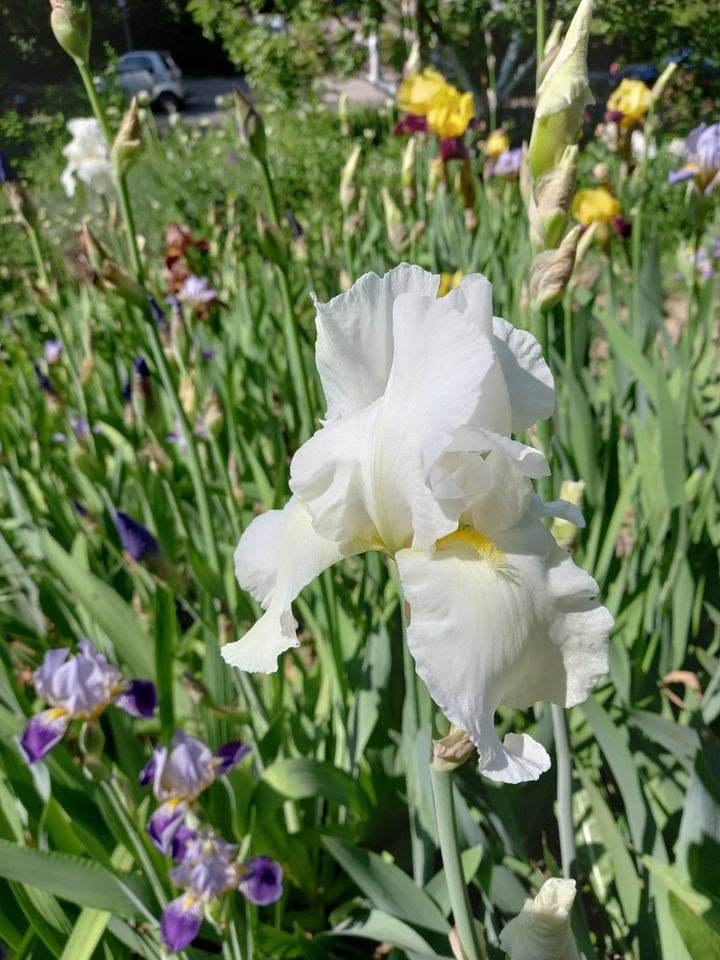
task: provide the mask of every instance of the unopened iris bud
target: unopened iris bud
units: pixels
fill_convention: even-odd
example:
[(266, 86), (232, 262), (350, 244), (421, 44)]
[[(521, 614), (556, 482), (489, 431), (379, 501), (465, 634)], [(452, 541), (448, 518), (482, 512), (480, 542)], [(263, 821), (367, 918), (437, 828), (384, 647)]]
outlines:
[(51, 10), (50, 22), (53, 33), (60, 46), (78, 63), (84, 65), (88, 64), (92, 23), (88, 0), (50, 0)]
[(528, 162), (531, 174), (536, 179), (558, 163), (567, 147), (576, 143), (581, 125), (583, 113), (587, 105), (593, 102), (588, 80), (587, 63), (587, 52), (593, 4), (592, 0), (581, 0), (559, 52), (540, 87), (528, 153)]
[(413, 206), (417, 199), (415, 166), (416, 140), (411, 137), (408, 140), (402, 155), (401, 170), (401, 184), (403, 191), (403, 202), (405, 206)]
[(677, 61), (671, 61), (666, 67), (655, 82), (651, 89), (651, 103), (656, 104), (662, 97), (666, 89), (678, 68)]
[(6, 181), (3, 185), (8, 202), (20, 223), (28, 229), (36, 229), (38, 224), (37, 210), (22, 186), (18, 181)]
[(552, 878), (545, 881), (537, 896), (533, 899), (527, 899), (519, 915), (511, 920), (500, 933), (500, 946), (510, 960), (564, 960), (573, 960), (579, 956), (571, 929), (571, 913), (576, 893), (576, 884), (574, 880)]
[(345, 164), (341, 174), (339, 194), (341, 207), (345, 212), (349, 209), (353, 202), (356, 193), (355, 178), (361, 151), (361, 146), (358, 142), (354, 147)]
[(343, 92), (339, 95), (338, 102), (338, 111), (342, 134), (346, 136), (350, 135), (351, 129), (348, 107), (349, 98), (347, 92)]
[(86, 721), (81, 728), (79, 738), (79, 746), (81, 753), (99, 758), (104, 750), (105, 738), (99, 723), (92, 721)]
[(224, 422), (224, 412), (219, 397), (214, 389), (210, 395), (203, 417), (203, 426), (212, 437), (218, 437), (222, 429)]
[(187, 372), (181, 377), (178, 392), (181, 405), (188, 418), (192, 420), (195, 415), (198, 403), (198, 393), (193, 372)]
[(110, 155), (113, 167), (117, 175), (122, 176), (126, 175), (136, 162), (142, 148), (140, 120), (137, 102), (137, 98), (133, 98), (129, 109), (124, 116), (120, 127), (113, 144)]
[(465, 157), (461, 162), (459, 177), (459, 192), (461, 196), (465, 210), (474, 210), (476, 199), (476, 187), (475, 180), (469, 158)]
[(557, 249), (547, 250), (536, 255), (531, 264), (530, 273), (530, 292), (532, 309), (545, 312), (561, 299), (572, 275), (578, 241), (580, 236), (580, 227), (577, 226), (568, 232)]
[(406, 248), (409, 242), (409, 232), (403, 221), (401, 212), (391, 195), (387, 187), (382, 187), (382, 196), (385, 215), (387, 234), (391, 245), (396, 252), (400, 252)]
[(288, 254), (287, 244), (283, 235), (277, 225), (264, 216), (261, 212), (257, 211), (256, 219), (260, 249), (266, 259), (283, 269), (287, 266)]
[(462, 765), (472, 756), (476, 749), (466, 732), (461, 728), (453, 724), (449, 734), (440, 740), (433, 740), (432, 761), (432, 767), (439, 772), (450, 772)]
[(255, 159), (261, 164), (265, 164), (267, 160), (266, 137), (264, 124), (261, 117), (250, 100), (240, 90), (235, 89), (235, 98), (236, 116), (241, 137)]
[(563, 22), (558, 20), (554, 24), (551, 32), (546, 41), (543, 53), (543, 59), (537, 71), (537, 83), (541, 84), (560, 51), (562, 36), (562, 32)]
[(559, 163), (532, 184), (528, 211), (531, 243), (536, 251), (556, 248), (560, 243), (568, 225), (570, 207), (575, 190), (578, 146), (569, 146), (565, 150)]
[[(560, 547), (570, 550), (576, 545), (580, 527), (569, 519), (554, 517), (551, 527), (551, 533)], [(581, 511), (583, 504), (585, 485), (584, 481), (570, 481), (566, 480), (561, 483), (560, 499), (572, 505)]]

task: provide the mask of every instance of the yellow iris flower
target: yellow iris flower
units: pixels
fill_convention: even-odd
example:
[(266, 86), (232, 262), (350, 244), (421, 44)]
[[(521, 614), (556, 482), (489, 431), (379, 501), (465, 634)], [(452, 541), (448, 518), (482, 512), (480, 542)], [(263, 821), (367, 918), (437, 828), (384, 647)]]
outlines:
[(441, 74), (431, 68), (427, 68), (421, 73), (406, 77), (401, 84), (397, 97), (398, 104), (404, 112), (427, 117), (428, 123), (433, 132), (442, 139), (447, 139), (462, 136), (466, 131), (474, 115), (474, 106), (472, 93), (462, 93), (445, 81)]
[(508, 136), (504, 130), (497, 130), (490, 134), (485, 144), (484, 149), (486, 156), (495, 159), (501, 154), (510, 148), (510, 141)]
[(587, 227), (594, 223), (601, 223), (610, 224), (621, 215), (622, 209), (620, 202), (607, 188), (602, 187), (581, 189), (574, 196), (571, 207), (571, 212), (574, 218), (582, 225)]
[(624, 129), (628, 129), (637, 123), (648, 111), (652, 97), (650, 88), (643, 81), (628, 79), (623, 79), (617, 89), (612, 93), (607, 102), (607, 111), (612, 112), (617, 111), (624, 114), (618, 125)]
[(422, 116), (427, 116), (430, 109), (431, 102), (436, 93), (447, 84), (443, 76), (433, 68), (427, 68), (420, 73), (415, 73), (404, 78), (398, 91), (397, 97), (398, 107), (407, 113)]

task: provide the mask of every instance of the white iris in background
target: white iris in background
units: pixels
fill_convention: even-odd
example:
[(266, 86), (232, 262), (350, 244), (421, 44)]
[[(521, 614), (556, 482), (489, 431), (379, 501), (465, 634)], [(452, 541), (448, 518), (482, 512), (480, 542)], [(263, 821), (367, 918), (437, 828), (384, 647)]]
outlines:
[(576, 881), (553, 878), (546, 880), (535, 899), (526, 899), (520, 914), (509, 922), (500, 933), (500, 946), (511, 960), (578, 960), (579, 956), (570, 925), (570, 915), (576, 892)]
[(97, 120), (93, 118), (76, 118), (69, 121), (67, 125), (72, 137), (71, 141), (63, 148), (62, 153), (68, 160), (61, 176), (61, 182), (67, 196), (73, 197), (76, 187), (76, 177), (87, 184), (98, 193), (108, 193), (113, 187), (112, 167), (109, 155), (109, 149)]
[(494, 780), (513, 782), (535, 779), (551, 765), (545, 749), (527, 735), (508, 734), (502, 744), (494, 729), (493, 715), (500, 704), (523, 709), (543, 698), (569, 707), (583, 700), (607, 667), (607, 639), (613, 618), (596, 600), (597, 585), (556, 543), (541, 521), (542, 516), (562, 516), (582, 524), (578, 510), (565, 502), (545, 504), (533, 493), (530, 480), (549, 473), (542, 453), (509, 438), (553, 412), (553, 380), (535, 338), (492, 315), (491, 284), (481, 275), (468, 276), (445, 298), (436, 299), (439, 278), (406, 263), (382, 277), (368, 273), (345, 294), (317, 307), (317, 364), (329, 408), (322, 428), (296, 452), (291, 468), (292, 497), (284, 509), (271, 511), (255, 519), (241, 538), (235, 557), (237, 579), (262, 605), (266, 612), (243, 638), (222, 648), (225, 661), (247, 671), (274, 672), (281, 652), (298, 645), (291, 603), (305, 585), (338, 560), (377, 548), (395, 558), (411, 616), (407, 639), (419, 675), (448, 719), (464, 729), (478, 748), (482, 773)]

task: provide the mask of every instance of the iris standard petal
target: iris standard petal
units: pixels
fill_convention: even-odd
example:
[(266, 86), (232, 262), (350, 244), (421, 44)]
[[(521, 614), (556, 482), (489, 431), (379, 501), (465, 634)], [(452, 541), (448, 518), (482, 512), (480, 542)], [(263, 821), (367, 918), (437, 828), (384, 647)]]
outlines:
[(404, 593), (412, 611), (407, 641), (420, 676), (449, 720), (466, 730), (479, 750), (481, 772), (491, 779), (512, 782), (535, 779), (551, 765), (545, 749), (526, 735), (509, 734), (501, 745), (493, 726), (494, 711), (501, 705), (524, 708), (543, 698), (568, 707), (583, 700), (607, 667), (607, 637), (613, 621), (609, 613), (596, 602), (597, 586), (589, 575), (577, 567), (529, 510), (528, 516), (510, 530), (497, 534), (494, 541), (473, 530), (463, 530), (444, 539), (433, 556), (405, 549), (396, 555)]
[(34, 763), (45, 757), (60, 741), (66, 732), (71, 715), (61, 708), (52, 708), (37, 715), (30, 720), (21, 737), (21, 745), (30, 763)]
[(277, 657), (286, 650), (299, 645), (296, 634), (297, 624), (291, 612), (291, 603), (302, 589), (323, 571), (342, 558), (354, 555), (368, 548), (368, 544), (332, 542), (321, 537), (314, 531), (309, 511), (293, 497), (283, 510), (270, 511), (255, 519), (244, 533), (235, 552), (235, 570), (240, 586), (252, 594), (267, 611), (243, 638), (221, 648), (222, 657), (231, 665), (244, 670), (269, 673), (277, 670)]
[(393, 362), (383, 398), (354, 416), (320, 430), (298, 451), (291, 466), (291, 488), (312, 514), (314, 530), (328, 539), (373, 539), (373, 530), (390, 553), (409, 545), (429, 549), (435, 540), (456, 528), (461, 508), (461, 499), (450, 511), (435, 498), (428, 482), (430, 471), (451, 442), (455, 431), (469, 422), (477, 409), (484, 382), (495, 361), (491, 346), (472, 316), (458, 312), (447, 297), (439, 300), (406, 292), (395, 300), (393, 315)]
[(170, 855), (173, 851), (173, 841), (176, 835), (183, 825), (188, 810), (187, 803), (170, 800), (156, 809), (148, 821), (147, 826), (147, 832), (154, 846), (163, 854)]
[(239, 890), (253, 903), (260, 906), (264, 906), (274, 903), (282, 896), (283, 888), (283, 874), (282, 867), (267, 856), (260, 856), (243, 863), (240, 869), (242, 878), (239, 883)]
[(334, 420), (358, 411), (382, 396), (385, 391), (393, 358), (393, 307), (398, 295), (409, 291), (432, 298), (436, 297), (439, 278), (416, 266), (404, 263), (380, 277), (372, 272), (364, 275), (346, 292), (323, 304), (315, 300), (317, 332), (316, 360), (327, 404), (327, 420)]

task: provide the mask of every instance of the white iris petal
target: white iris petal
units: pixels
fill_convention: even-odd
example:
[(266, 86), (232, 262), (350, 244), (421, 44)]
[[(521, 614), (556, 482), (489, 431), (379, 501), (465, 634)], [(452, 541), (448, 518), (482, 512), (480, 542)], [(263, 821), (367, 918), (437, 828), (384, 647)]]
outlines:
[(536, 339), (492, 315), (491, 288), (485, 277), (468, 277), (444, 299), (436, 299), (439, 278), (405, 264), (381, 278), (368, 273), (347, 293), (318, 306), (317, 362), (328, 404), (326, 424), (296, 453), (290, 470), (293, 497), (283, 511), (274, 510), (255, 519), (241, 539), (235, 555), (237, 581), (261, 603), (266, 612), (242, 639), (223, 648), (223, 658), (236, 667), (264, 672), (276, 671), (278, 655), (298, 643), (291, 604), (303, 587), (334, 562), (370, 549), (381, 549), (396, 558), (411, 617), (407, 640), (419, 673), (448, 718), (466, 730), (478, 748), (482, 773), (493, 779), (514, 782), (537, 778), (551, 763), (543, 747), (525, 735), (508, 734), (502, 744), (494, 730), (494, 714), (499, 705), (524, 708), (543, 698), (569, 707), (583, 699), (607, 667), (607, 638), (613, 620), (596, 599), (597, 585), (554, 541), (539, 518), (550, 515), (569, 516), (567, 503), (541, 504), (529, 481), (549, 473), (543, 454), (510, 438), (553, 411), (553, 381)]

